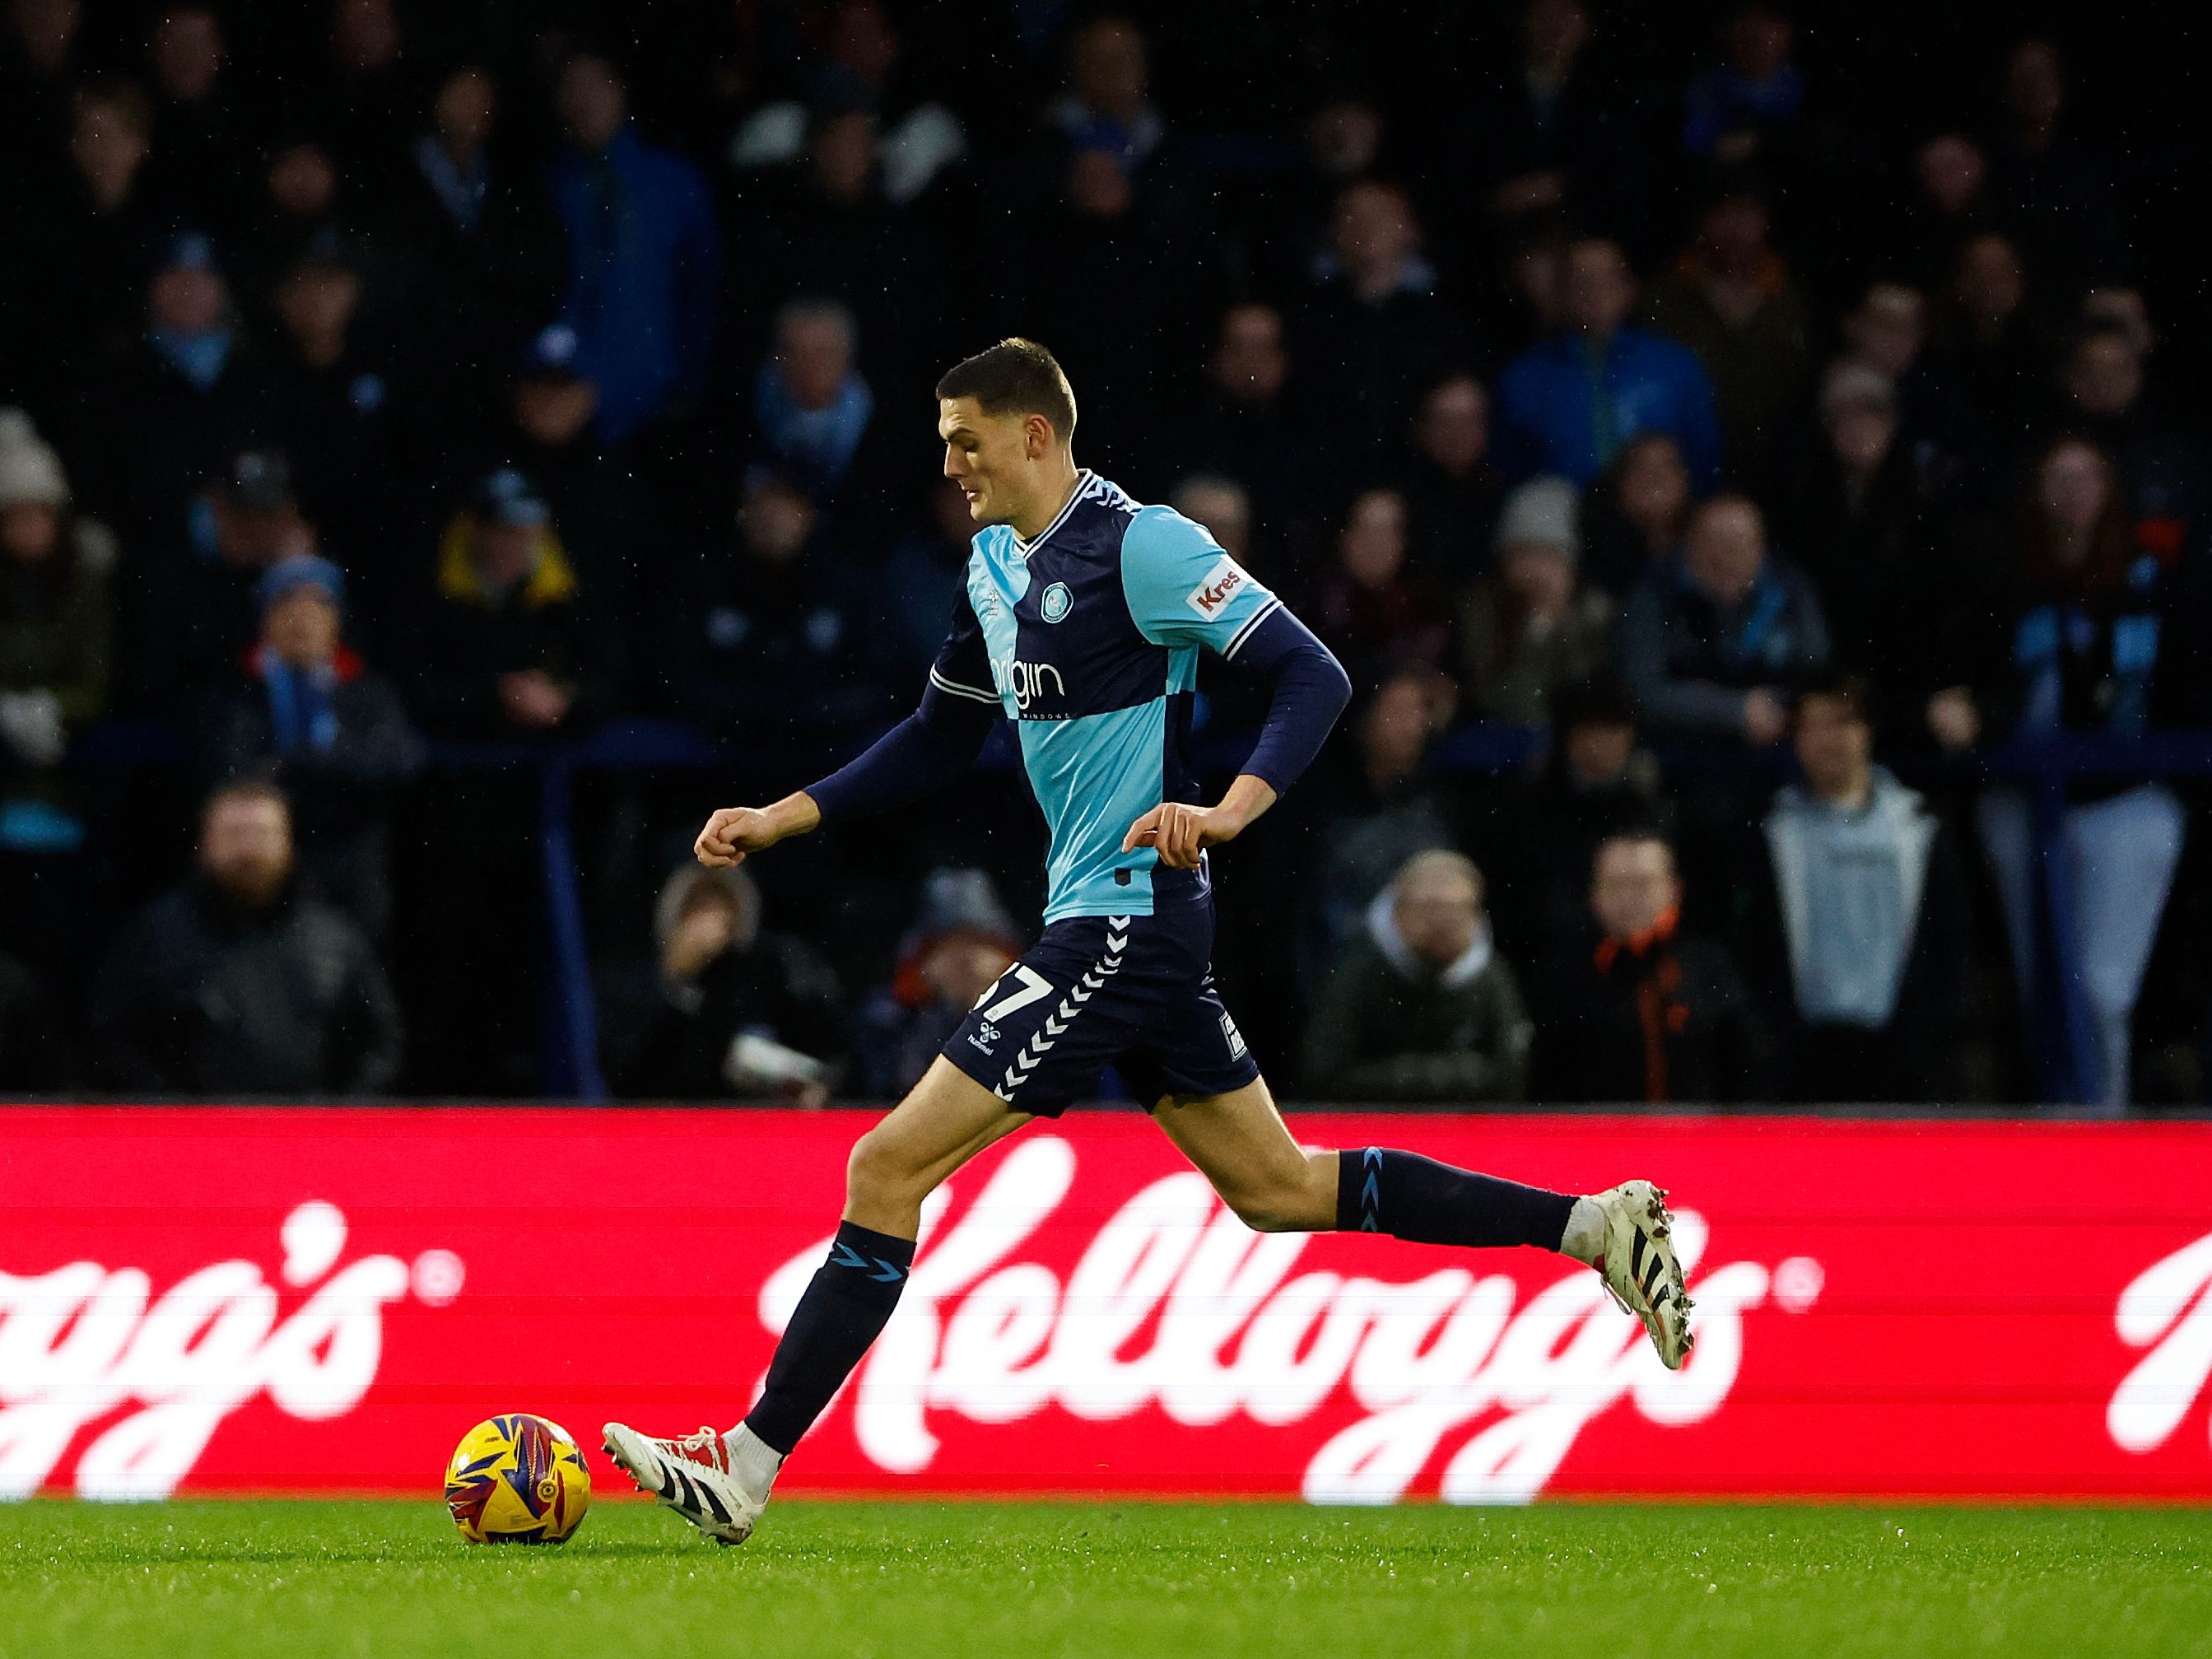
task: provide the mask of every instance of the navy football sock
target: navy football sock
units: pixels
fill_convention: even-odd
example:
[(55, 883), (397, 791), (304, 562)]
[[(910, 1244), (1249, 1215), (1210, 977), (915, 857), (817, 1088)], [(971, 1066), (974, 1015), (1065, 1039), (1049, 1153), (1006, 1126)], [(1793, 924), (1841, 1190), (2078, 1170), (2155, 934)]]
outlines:
[(912, 1265), (916, 1243), (842, 1221), (828, 1259), (809, 1283), (775, 1350), (761, 1398), (744, 1419), (754, 1435), (780, 1453), (789, 1454), (863, 1357), (893, 1312)]
[(1337, 1229), (1382, 1233), (1419, 1243), (1486, 1247), (1526, 1244), (1555, 1252), (1559, 1249), (1577, 1198), (1455, 1168), (1407, 1152), (1369, 1147), (1340, 1151)]

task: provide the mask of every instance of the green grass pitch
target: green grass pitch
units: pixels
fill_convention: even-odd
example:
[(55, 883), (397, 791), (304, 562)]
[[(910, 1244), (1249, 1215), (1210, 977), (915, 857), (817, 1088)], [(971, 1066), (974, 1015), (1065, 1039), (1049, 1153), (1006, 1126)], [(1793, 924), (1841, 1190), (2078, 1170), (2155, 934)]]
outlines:
[(2212, 1653), (2212, 1511), (1552, 1504), (1516, 1510), (1115, 1504), (778, 1504), (752, 1544), (732, 1552), (699, 1544), (672, 1516), (635, 1502), (603, 1504), (563, 1549), (465, 1547), (435, 1503), (198, 1502), (125, 1509), (41, 1501), (0, 1508), (0, 1659), (369, 1656), (821, 1655), (1018, 1659), (1043, 1655), (1280, 1659), (1299, 1656), (1680, 1653), (1710, 1659), (1745, 1656), (2185, 1656)]

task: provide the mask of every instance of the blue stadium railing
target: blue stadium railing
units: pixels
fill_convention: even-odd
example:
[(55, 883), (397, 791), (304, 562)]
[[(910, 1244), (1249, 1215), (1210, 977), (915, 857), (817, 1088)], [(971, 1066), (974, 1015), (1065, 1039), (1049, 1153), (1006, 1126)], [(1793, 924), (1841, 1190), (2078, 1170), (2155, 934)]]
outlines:
[[(540, 866), (552, 957), (546, 1017), (544, 1082), (548, 1097), (598, 1102), (609, 1097), (598, 1058), (597, 1010), (573, 827), (574, 788), (579, 774), (718, 770), (741, 777), (758, 757), (678, 720), (641, 720), (610, 723), (567, 744), (437, 744), (429, 750), (433, 767), (459, 772), (535, 769), (538, 782)], [(2026, 789), (2033, 806), (2036, 859), (2051, 932), (2033, 953), (2037, 994), (2028, 1023), (2039, 1094), (2054, 1103), (2094, 1100), (2093, 1023), (2077, 970), (2067, 890), (2057, 879), (2061, 823), (2070, 785), (2077, 780), (2180, 780), (2212, 777), (2212, 731), (2175, 731), (2130, 738), (2069, 734), (2008, 743), (1972, 757), (1974, 780), (2010, 781)], [(1542, 754), (1546, 738), (1540, 729), (1478, 723), (1455, 728), (1433, 750), (1432, 763), (1462, 775), (1497, 776), (1523, 769)], [(169, 766), (182, 763), (182, 750), (161, 727), (112, 721), (87, 732), (72, 754), (75, 763), (96, 767)], [(1218, 734), (1200, 746), (1200, 762), (1231, 770), (1249, 745), (1237, 734)], [(1736, 757), (1729, 763), (1779, 775), (1780, 757)], [(985, 751), (985, 765), (1012, 765), (1012, 756), (995, 744)]]

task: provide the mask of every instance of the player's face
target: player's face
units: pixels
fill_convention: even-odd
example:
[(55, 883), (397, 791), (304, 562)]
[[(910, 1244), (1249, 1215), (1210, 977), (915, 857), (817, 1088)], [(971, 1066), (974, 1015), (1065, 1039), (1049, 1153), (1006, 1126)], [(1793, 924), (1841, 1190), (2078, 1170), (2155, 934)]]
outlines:
[(939, 434), (945, 446), (944, 475), (963, 491), (971, 520), (982, 524), (1008, 523), (1019, 517), (1029, 499), (1030, 477), (1042, 455), (1031, 420), (1021, 415), (990, 416), (972, 396), (940, 399)]

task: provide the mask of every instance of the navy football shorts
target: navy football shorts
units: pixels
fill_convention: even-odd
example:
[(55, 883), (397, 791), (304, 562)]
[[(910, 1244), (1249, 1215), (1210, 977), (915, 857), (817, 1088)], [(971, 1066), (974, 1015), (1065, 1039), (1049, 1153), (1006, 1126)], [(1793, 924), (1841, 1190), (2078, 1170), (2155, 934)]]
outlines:
[(1154, 915), (1070, 917), (1047, 926), (1038, 941), (984, 994), (941, 1050), (957, 1067), (1022, 1112), (1056, 1117), (1073, 1102), (1096, 1097), (1105, 1068), (1114, 1066), (1147, 1109), (1165, 1096), (1213, 1097), (1253, 1082), (1260, 1071), (1215, 988), (1209, 962), (1215, 924), (1212, 896), (1162, 901)]

